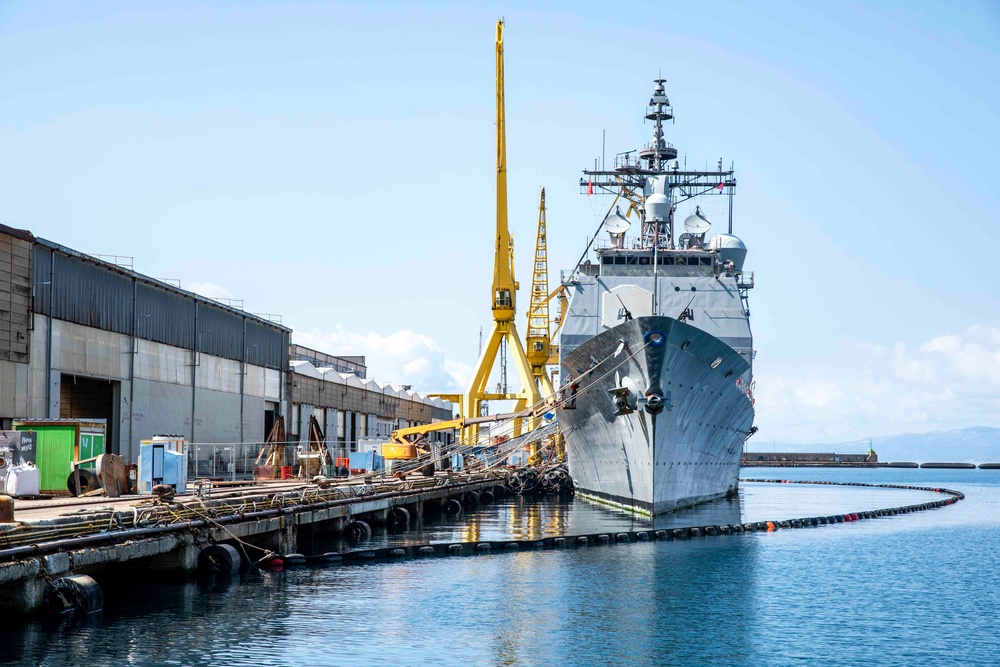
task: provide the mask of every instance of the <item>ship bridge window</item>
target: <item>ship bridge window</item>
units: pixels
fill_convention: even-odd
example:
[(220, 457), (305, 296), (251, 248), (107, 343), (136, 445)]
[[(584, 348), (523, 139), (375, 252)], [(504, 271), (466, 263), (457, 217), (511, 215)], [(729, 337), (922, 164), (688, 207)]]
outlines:
[(658, 257), (657, 263), (660, 265), (674, 265), (675, 261), (674, 262), (675, 258), (671, 256), (664, 257)]
[(651, 261), (651, 257), (639, 256), (638, 261), (639, 265), (649, 265)]
[(606, 256), (602, 257), (602, 264), (606, 265), (610, 265), (614, 263), (614, 258), (609, 256)]
[(627, 259), (627, 264), (630, 265), (637, 265), (638, 263), (638, 258), (635, 256), (628, 256)]
[(614, 259), (614, 263), (617, 265), (622, 265), (626, 263), (626, 258), (623, 256), (616, 256)]
[(701, 265), (706, 266), (710, 266), (712, 263), (712, 258), (710, 257), (701, 257), (700, 260)]
[(676, 260), (676, 264), (679, 265), (687, 265), (688, 263), (687, 258), (685, 257), (677, 257)]

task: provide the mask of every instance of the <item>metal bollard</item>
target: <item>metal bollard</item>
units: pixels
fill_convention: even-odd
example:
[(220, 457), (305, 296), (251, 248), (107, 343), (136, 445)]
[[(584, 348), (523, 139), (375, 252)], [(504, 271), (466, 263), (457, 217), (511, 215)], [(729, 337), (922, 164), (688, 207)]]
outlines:
[(14, 523), (14, 500), (12, 497), (5, 495), (0, 495), (0, 523)]

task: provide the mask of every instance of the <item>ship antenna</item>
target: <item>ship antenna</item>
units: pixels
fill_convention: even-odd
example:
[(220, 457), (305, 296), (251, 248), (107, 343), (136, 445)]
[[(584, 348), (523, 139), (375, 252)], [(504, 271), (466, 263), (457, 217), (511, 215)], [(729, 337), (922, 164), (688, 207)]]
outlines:
[(665, 79), (661, 77), (654, 80), (655, 85), (654, 91), (648, 103), (645, 118), (654, 122), (653, 141), (645, 146), (640, 152), (640, 159), (646, 161), (648, 169), (657, 173), (662, 172), (665, 163), (675, 159), (678, 151), (664, 140), (663, 121), (673, 119), (673, 113), (664, 88)]

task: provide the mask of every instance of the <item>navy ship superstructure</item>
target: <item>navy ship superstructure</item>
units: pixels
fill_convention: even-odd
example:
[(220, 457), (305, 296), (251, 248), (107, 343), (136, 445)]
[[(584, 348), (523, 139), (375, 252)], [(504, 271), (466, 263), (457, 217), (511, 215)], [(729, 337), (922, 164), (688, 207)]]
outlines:
[[(607, 194), (616, 197), (589, 248), (598, 261), (583, 260), (563, 282), (570, 302), (560, 333), (561, 403), (556, 413), (565, 439), (571, 475), (580, 494), (644, 514), (658, 514), (722, 497), (736, 492), (743, 443), (753, 433), (753, 350), (747, 295), (754, 278), (744, 273), (745, 244), (732, 233), (732, 199), (736, 183), (733, 170), (698, 171), (681, 170), (675, 149), (663, 139), (663, 122), (673, 117), (662, 79), (657, 79), (646, 117), (654, 123), (653, 141), (641, 150), (617, 155), (613, 169), (585, 171), (580, 186), (587, 195)], [(727, 202), (730, 232), (710, 236), (711, 223), (698, 202)], [(678, 209), (688, 214), (681, 226), (674, 225)]]

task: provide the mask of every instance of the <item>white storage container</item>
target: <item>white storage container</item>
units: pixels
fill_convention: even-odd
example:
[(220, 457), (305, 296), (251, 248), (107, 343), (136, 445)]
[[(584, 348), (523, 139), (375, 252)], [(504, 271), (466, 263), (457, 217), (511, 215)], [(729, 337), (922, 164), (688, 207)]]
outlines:
[(40, 494), (40, 473), (38, 468), (32, 464), (28, 463), (11, 467), (8, 472), (5, 484), (5, 490), (6, 494), (14, 497), (25, 496), (36, 496)]

